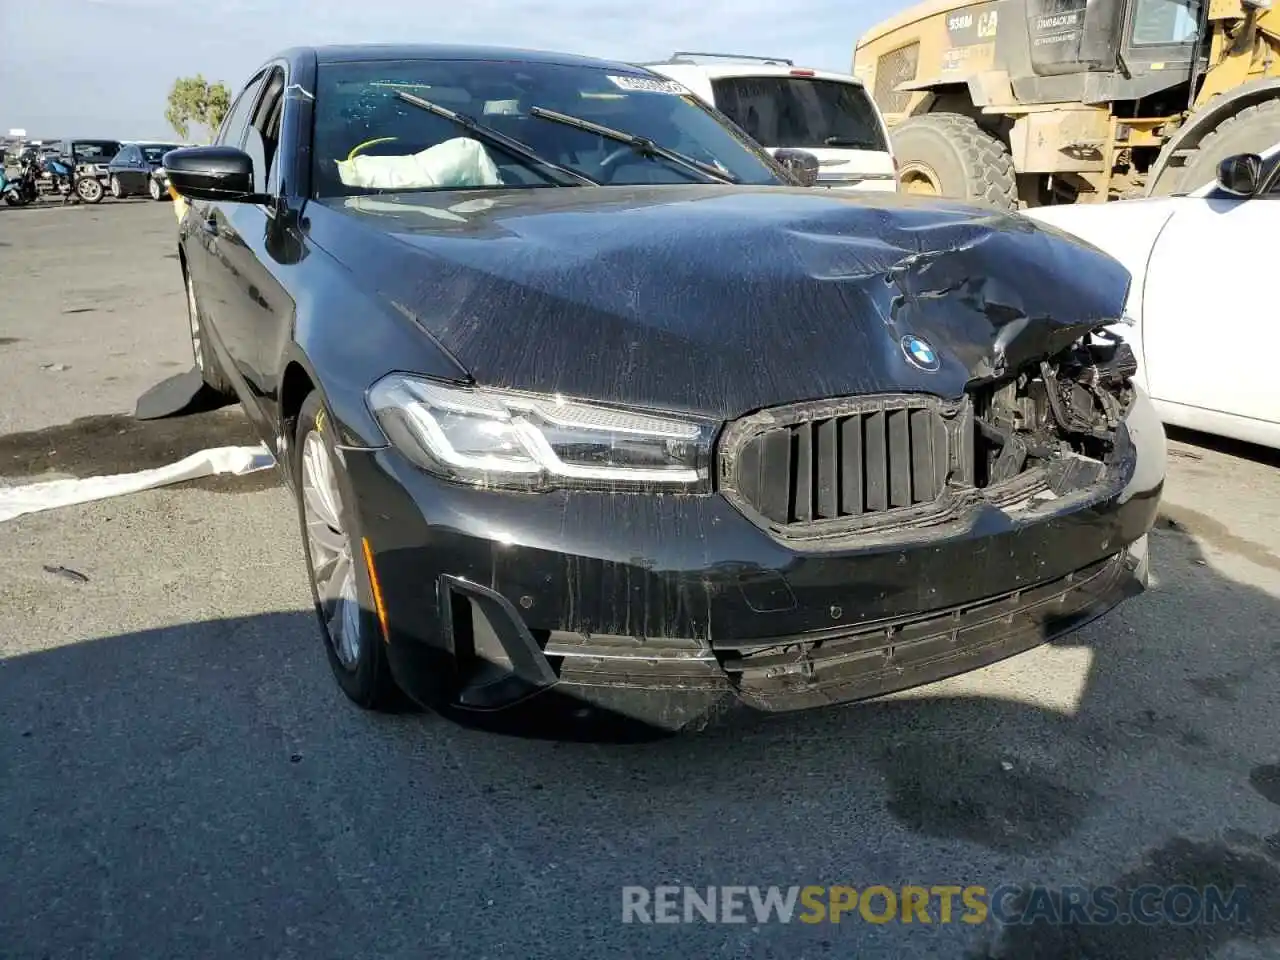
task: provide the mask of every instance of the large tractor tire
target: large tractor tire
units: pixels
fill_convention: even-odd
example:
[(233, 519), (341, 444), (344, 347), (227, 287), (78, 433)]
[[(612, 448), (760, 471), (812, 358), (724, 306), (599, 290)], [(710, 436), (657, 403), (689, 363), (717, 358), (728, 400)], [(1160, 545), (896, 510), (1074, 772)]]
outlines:
[(1004, 143), (987, 133), (970, 117), (952, 113), (934, 113), (907, 119), (892, 130), (893, 148), (899, 163), (899, 180), (903, 193), (936, 196), (987, 204), (1010, 212), (1018, 208), (1016, 177), (1011, 155)]
[[(1197, 146), (1180, 167), (1166, 165), (1149, 193), (1153, 196), (1165, 196), (1193, 191), (1215, 180), (1219, 164), (1228, 157), (1244, 153), (1262, 153), (1280, 142), (1280, 96), (1254, 105), (1226, 118), (1202, 138)], [(1165, 149), (1169, 150), (1176, 146), (1176, 140), (1171, 140)]]

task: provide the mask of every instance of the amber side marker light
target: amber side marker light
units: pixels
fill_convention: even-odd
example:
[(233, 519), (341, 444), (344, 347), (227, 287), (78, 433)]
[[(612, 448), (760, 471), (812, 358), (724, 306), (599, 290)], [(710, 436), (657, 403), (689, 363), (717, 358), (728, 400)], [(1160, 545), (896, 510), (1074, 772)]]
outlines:
[(363, 554), (371, 585), (375, 610), (380, 626), (384, 641), (389, 643), (389, 628), (380, 585), (375, 566), (370, 541), (366, 538), (362, 538)]

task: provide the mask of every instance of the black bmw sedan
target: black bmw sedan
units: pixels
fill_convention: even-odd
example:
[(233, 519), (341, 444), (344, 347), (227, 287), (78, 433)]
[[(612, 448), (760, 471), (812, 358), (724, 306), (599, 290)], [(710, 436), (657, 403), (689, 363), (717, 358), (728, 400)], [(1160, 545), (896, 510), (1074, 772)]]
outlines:
[(109, 190), (113, 198), (120, 199), (133, 195), (146, 194), (156, 201), (168, 199), (168, 189), (162, 162), (164, 155), (171, 150), (179, 148), (179, 144), (146, 142), (125, 144), (108, 164)]
[(812, 190), (812, 157), (769, 154), (684, 88), (639, 67), (565, 55), (477, 48), (361, 46), (290, 50), (266, 62), (238, 94), (213, 146), (175, 150), (164, 157), (173, 188), (189, 201), (178, 235), (195, 361), (209, 387), (238, 398), (273, 452), (295, 497), (321, 633), (337, 683), (358, 704), (377, 708), (399, 695), (458, 714), (569, 707), (579, 717), (621, 717), (670, 731), (701, 723), (733, 703), (773, 712), (870, 698), (979, 667), (1079, 628), (1146, 586), (1148, 541), (1164, 479), (1164, 436), (1120, 335), (1130, 275), (1097, 249), (1019, 217), (954, 203)]

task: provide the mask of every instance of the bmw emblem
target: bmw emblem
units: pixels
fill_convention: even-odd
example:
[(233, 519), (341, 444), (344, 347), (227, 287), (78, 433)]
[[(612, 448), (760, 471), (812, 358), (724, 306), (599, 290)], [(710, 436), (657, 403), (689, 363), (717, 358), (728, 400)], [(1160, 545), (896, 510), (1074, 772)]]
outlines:
[(936, 372), (940, 366), (940, 359), (931, 344), (923, 338), (909, 334), (901, 339), (900, 344), (904, 355), (909, 362), (918, 368), (927, 372)]

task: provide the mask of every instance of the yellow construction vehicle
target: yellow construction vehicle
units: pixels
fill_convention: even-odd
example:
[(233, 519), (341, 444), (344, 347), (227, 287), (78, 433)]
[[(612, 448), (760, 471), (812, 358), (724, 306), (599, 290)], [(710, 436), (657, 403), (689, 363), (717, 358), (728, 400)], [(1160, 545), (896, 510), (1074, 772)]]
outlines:
[(852, 71), (864, 81), (890, 125), (902, 191), (988, 202), (1002, 209), (1176, 193), (1213, 180), (1219, 160), (1233, 154), (1262, 151), (1280, 141), (1280, 13), (1270, 0), (927, 0), (870, 30), (856, 44)]

